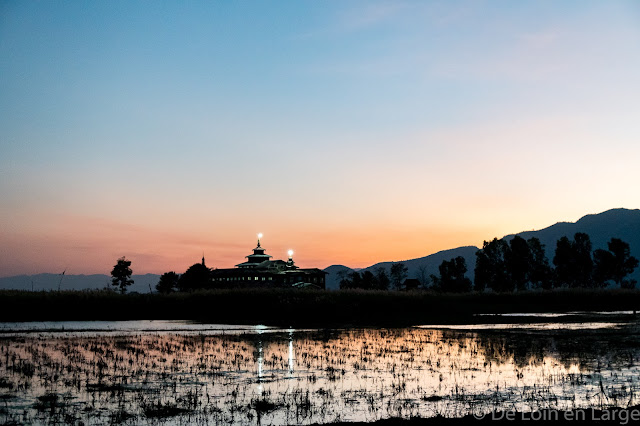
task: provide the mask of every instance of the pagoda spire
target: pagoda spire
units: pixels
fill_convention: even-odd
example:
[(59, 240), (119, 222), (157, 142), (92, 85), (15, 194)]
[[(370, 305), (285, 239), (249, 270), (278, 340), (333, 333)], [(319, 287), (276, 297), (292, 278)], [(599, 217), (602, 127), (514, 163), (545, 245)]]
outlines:
[(286, 263), (287, 268), (290, 269), (298, 269), (293, 260), (293, 250), (289, 249), (291, 250), (288, 250), (288, 260)]

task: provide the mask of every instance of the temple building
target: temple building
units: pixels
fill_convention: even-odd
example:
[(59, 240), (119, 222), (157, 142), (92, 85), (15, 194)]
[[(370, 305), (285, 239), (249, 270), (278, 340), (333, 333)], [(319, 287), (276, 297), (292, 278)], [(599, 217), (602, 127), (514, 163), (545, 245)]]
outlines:
[(261, 234), (259, 234), (256, 248), (253, 249), (253, 253), (246, 256), (246, 261), (239, 264), (234, 268), (224, 269), (215, 269), (211, 270), (212, 283), (215, 288), (238, 287), (295, 287), (299, 288), (310, 287), (325, 289), (325, 277), (327, 273), (317, 268), (303, 269), (296, 266), (292, 258), (293, 253), (290, 249), (288, 260), (272, 260), (272, 256), (266, 254), (260, 242)]

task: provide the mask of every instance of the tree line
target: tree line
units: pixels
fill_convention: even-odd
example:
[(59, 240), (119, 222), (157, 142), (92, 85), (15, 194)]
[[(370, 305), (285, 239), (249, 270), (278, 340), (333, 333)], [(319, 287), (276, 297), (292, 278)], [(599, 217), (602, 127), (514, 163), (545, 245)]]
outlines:
[[(344, 272), (340, 274), (340, 289), (391, 290), (409, 290), (421, 287), (446, 292), (458, 293), (491, 290), (495, 292), (510, 292), (530, 289), (579, 288), (601, 288), (611, 284), (624, 288), (635, 288), (636, 281), (627, 277), (638, 267), (639, 261), (630, 254), (629, 244), (617, 238), (611, 238), (606, 249), (593, 250), (589, 234), (576, 233), (572, 240), (565, 236), (558, 240), (551, 266), (545, 252), (544, 245), (535, 237), (526, 240), (518, 235), (509, 240), (495, 238), (491, 241), (484, 241), (482, 249), (476, 251), (475, 278), (473, 283), (466, 275), (468, 269), (465, 259), (460, 256), (441, 263), (438, 269), (439, 275), (426, 276), (426, 268), (419, 268), (417, 279), (408, 279), (408, 267), (402, 262), (393, 262), (388, 270), (380, 267), (373, 270)], [(196, 263), (180, 275), (173, 271), (162, 274), (156, 286), (157, 292), (166, 293), (211, 288), (211, 270), (201, 263)], [(112, 270), (112, 283), (123, 294), (132, 283), (130, 261), (122, 256)]]
[(177, 291), (186, 292), (201, 289), (211, 288), (211, 270), (202, 263), (196, 263), (187, 269), (184, 273), (180, 275), (173, 271), (162, 274), (156, 287), (156, 290), (161, 293), (169, 293)]
[[(158, 282), (155, 287), (157, 292), (164, 293), (169, 293), (179, 291), (190, 291), (200, 289), (211, 288), (211, 270), (201, 263), (197, 263), (188, 268), (186, 272), (180, 275), (173, 271), (164, 273), (160, 277)], [(131, 261), (126, 259), (126, 256), (118, 259), (111, 273), (112, 277), (112, 285), (118, 289), (123, 295), (129, 286), (135, 282), (131, 278), (132, 272), (131, 265)]]
[(404, 263), (400, 262), (393, 262), (390, 268), (390, 273), (383, 267), (376, 268), (374, 272), (368, 271), (364, 271), (361, 273), (357, 271), (352, 271), (348, 273), (345, 271), (339, 273), (340, 279), (340, 289), (357, 289), (355, 288), (370, 290), (388, 290), (391, 288), (397, 290), (401, 289), (408, 275), (408, 269)]
[(476, 260), (474, 289), (478, 291), (489, 289), (499, 292), (506, 292), (536, 288), (548, 290), (554, 288), (601, 288), (613, 283), (623, 288), (634, 288), (637, 281), (627, 278), (639, 264), (638, 259), (630, 255), (630, 245), (618, 238), (611, 238), (606, 249), (593, 250), (589, 235), (584, 233), (576, 233), (572, 240), (565, 236), (558, 239), (551, 267), (545, 254), (544, 247), (536, 237), (525, 241), (522, 237), (516, 236), (508, 242), (496, 239), (483, 243), (483, 248), (476, 253)]
[(538, 289), (550, 290), (556, 288), (601, 288), (613, 283), (622, 288), (635, 288), (636, 281), (628, 278), (638, 265), (638, 259), (630, 255), (629, 244), (617, 238), (612, 238), (607, 244), (607, 249), (593, 250), (589, 235), (582, 233), (576, 233), (573, 238), (563, 237), (557, 241), (555, 253), (551, 265), (546, 255), (544, 245), (535, 237), (526, 240), (520, 236), (516, 236), (509, 240), (495, 238), (491, 241), (484, 241), (482, 249), (476, 251), (475, 278), (473, 282), (466, 276), (468, 269), (465, 259), (461, 256), (441, 262), (438, 269), (439, 274), (426, 277), (424, 268), (419, 269), (417, 280), (407, 280), (407, 268), (402, 262), (392, 263), (389, 275), (383, 267), (370, 271), (343, 273), (340, 282), (340, 288), (351, 288), (387, 290), (391, 288), (397, 290), (404, 289), (408, 290), (419, 286), (445, 292), (463, 293), (463, 292), (492, 290), (496, 292), (508, 292)]

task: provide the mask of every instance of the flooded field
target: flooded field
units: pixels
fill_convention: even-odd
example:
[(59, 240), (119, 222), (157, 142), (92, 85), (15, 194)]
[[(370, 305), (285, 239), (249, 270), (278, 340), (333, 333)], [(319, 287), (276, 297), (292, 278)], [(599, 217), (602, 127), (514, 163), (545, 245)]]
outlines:
[(623, 407), (640, 403), (640, 334), (635, 320), (611, 321), (606, 317), (586, 323), (561, 323), (548, 316), (542, 323), (463, 326), (424, 326), (396, 329), (299, 330), (252, 326), (228, 326), (160, 321), (37, 323), (0, 323), (0, 423), (35, 424), (202, 424), (211, 423), (250, 424), (303, 424), (342, 421), (372, 421), (386, 417), (435, 416), (457, 417), (499, 410), (533, 411), (546, 408)]

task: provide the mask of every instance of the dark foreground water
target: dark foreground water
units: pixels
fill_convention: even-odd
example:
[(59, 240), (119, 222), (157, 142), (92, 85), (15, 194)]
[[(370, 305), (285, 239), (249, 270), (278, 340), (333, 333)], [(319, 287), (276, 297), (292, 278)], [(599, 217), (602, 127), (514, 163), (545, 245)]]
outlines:
[(457, 417), (499, 410), (533, 411), (548, 408), (624, 407), (640, 403), (640, 330), (631, 314), (613, 321), (604, 313), (585, 323), (564, 322), (553, 316), (539, 318), (542, 323), (459, 326), (447, 328), (429, 325), (397, 329), (298, 330), (253, 326), (209, 325), (175, 321), (0, 323), (0, 423), (129, 424), (302, 424), (340, 421), (372, 421), (386, 417), (433, 416)]

